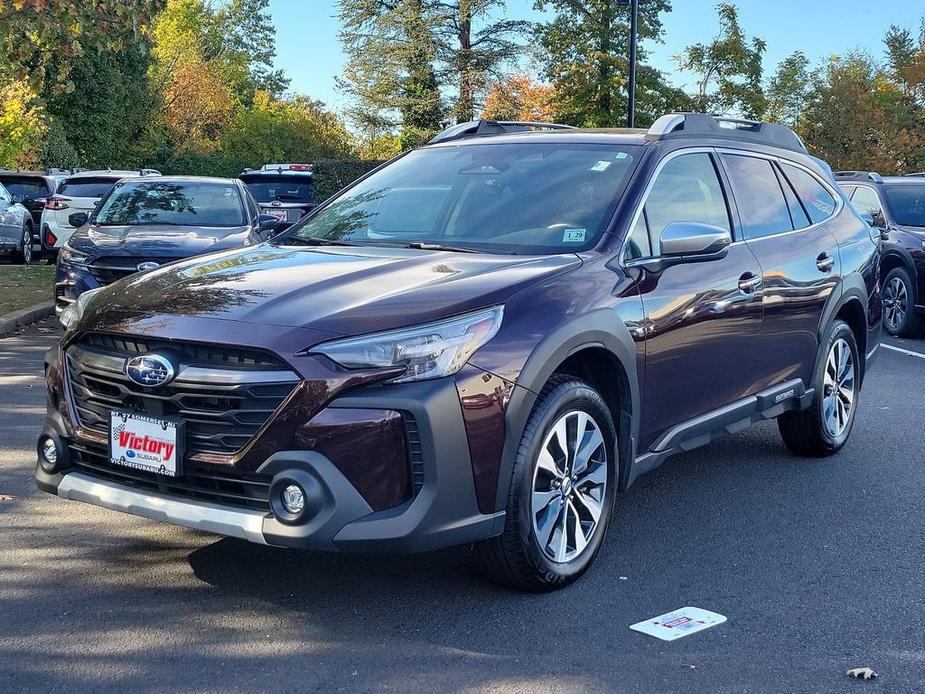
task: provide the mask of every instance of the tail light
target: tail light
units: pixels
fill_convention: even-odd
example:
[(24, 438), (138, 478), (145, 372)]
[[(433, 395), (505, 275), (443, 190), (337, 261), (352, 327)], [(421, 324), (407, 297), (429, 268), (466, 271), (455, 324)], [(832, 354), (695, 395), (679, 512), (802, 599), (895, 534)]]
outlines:
[(46, 233), (45, 240), (46, 246), (52, 247), (57, 243), (57, 238), (55, 234), (46, 228)]
[(66, 209), (70, 206), (66, 203), (72, 201), (68, 198), (52, 197), (45, 200), (45, 209), (54, 210), (61, 210)]
[(294, 171), (310, 171), (314, 168), (309, 164), (292, 164), (289, 166), (289, 170)]

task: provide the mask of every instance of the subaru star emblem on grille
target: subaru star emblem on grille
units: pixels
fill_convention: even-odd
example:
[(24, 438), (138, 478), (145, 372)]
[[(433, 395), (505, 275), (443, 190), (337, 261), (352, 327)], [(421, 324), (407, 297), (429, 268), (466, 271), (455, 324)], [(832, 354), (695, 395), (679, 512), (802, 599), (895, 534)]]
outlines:
[(171, 381), (175, 375), (175, 370), (171, 362), (166, 357), (156, 354), (147, 354), (132, 358), (126, 365), (126, 374), (133, 382), (146, 387), (155, 387), (163, 385)]
[(283, 204), (281, 202), (277, 200), (273, 200), (270, 204), (271, 206), (275, 207), (279, 207)]
[(151, 261), (143, 262), (137, 265), (137, 270), (143, 272), (148, 270), (152, 270), (161, 267), (159, 263)]

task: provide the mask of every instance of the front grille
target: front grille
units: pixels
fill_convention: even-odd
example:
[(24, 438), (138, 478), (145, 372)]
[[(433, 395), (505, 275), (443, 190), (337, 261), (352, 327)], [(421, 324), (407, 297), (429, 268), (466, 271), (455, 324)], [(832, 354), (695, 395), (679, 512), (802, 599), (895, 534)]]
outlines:
[(172, 477), (111, 464), (104, 447), (70, 444), (73, 468), (91, 475), (143, 490), (187, 498), (194, 498), (221, 504), (270, 512), (268, 497), (272, 476), (242, 473), (232, 469), (217, 471), (198, 469), (190, 469), (180, 476)]
[(87, 267), (99, 284), (105, 286), (134, 273), (138, 272), (138, 265), (144, 262), (153, 261), (162, 265), (180, 259), (178, 258), (157, 258), (153, 259), (142, 257), (101, 257)]
[[(138, 411), (152, 417), (180, 417), (185, 423), (185, 452), (187, 458), (198, 455), (234, 455), (248, 444), (297, 384), (299, 377), (271, 355), (249, 350), (226, 350), (217, 346), (102, 335), (88, 336), (67, 350), (67, 372), (74, 406), (80, 426), (108, 437), (111, 411), (116, 410)], [(150, 389), (136, 384), (125, 375), (125, 362), (134, 355), (155, 351), (172, 357), (178, 365), (176, 379), (164, 386)]]

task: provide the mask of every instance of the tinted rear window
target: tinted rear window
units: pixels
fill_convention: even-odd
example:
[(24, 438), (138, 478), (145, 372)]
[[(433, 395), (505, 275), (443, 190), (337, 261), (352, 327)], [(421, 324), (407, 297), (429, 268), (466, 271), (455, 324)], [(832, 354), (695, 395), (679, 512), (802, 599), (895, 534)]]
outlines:
[(37, 198), (46, 197), (50, 192), (43, 178), (35, 177), (0, 176), (0, 181), (6, 188), (11, 195), (26, 198)]
[(246, 185), (248, 189), (257, 201), (264, 203), (276, 200), (283, 202), (314, 202), (314, 189), (312, 179), (307, 176), (264, 175), (248, 176), (244, 175), (240, 178)]
[(748, 156), (724, 155), (737, 204), (747, 238), (758, 238), (781, 232), (793, 230), (789, 209), (776, 175), (769, 160)]
[(77, 179), (65, 180), (57, 192), (61, 195), (65, 195), (75, 197), (99, 198), (106, 194), (113, 185), (120, 178), (112, 177), (86, 177)]
[(884, 190), (889, 208), (896, 222), (901, 225), (908, 226), (925, 227), (925, 184), (910, 184), (905, 183), (894, 185), (885, 185)]
[(792, 184), (806, 211), (814, 224), (823, 221), (833, 214), (836, 202), (831, 193), (816, 179), (806, 171), (782, 162), (783, 171)]

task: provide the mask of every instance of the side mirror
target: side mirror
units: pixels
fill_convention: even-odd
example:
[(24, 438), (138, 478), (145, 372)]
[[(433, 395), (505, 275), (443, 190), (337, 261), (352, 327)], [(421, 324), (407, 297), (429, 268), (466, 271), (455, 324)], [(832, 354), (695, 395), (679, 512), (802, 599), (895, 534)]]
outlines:
[(86, 212), (77, 212), (69, 215), (68, 218), (68, 222), (71, 226), (76, 227), (82, 226), (87, 223), (89, 217)]
[(665, 227), (662, 233), (660, 243), (660, 253), (662, 257), (673, 258), (689, 258), (693, 260), (707, 260), (722, 257), (726, 249), (731, 243), (731, 236), (729, 231), (720, 227), (706, 224), (691, 222), (672, 222)]
[(13, 203), (23, 203), (25, 200), (24, 196), (20, 195), (16, 194), (18, 195), (12, 195), (12, 199)]
[(870, 226), (873, 227), (874, 225), (874, 218), (872, 213), (867, 211), (863, 212), (859, 212), (860, 217)]
[(278, 228), (280, 221), (278, 218), (272, 215), (261, 214), (258, 218), (258, 225), (260, 230), (267, 231), (273, 231)]

